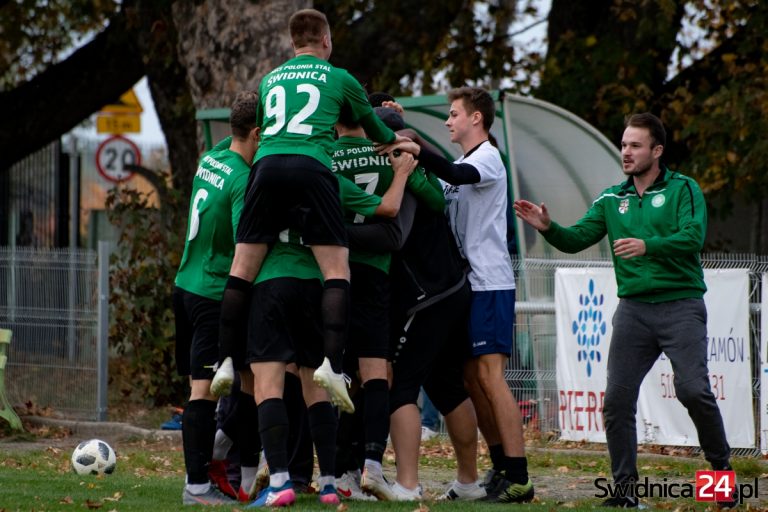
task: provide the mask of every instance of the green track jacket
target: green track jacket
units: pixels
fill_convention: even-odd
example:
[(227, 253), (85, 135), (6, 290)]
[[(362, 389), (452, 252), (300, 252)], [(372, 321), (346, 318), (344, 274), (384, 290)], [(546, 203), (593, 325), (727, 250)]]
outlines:
[(547, 241), (563, 252), (576, 253), (598, 242), (607, 234), (612, 248), (615, 239), (636, 238), (646, 241), (646, 255), (625, 260), (613, 255), (619, 297), (650, 303), (664, 302), (686, 298), (701, 298), (706, 290), (699, 255), (705, 239), (707, 217), (705, 200), (697, 183), (689, 177), (662, 167), (658, 179), (639, 197), (631, 177), (626, 181), (603, 191), (583, 217), (573, 226), (566, 228), (553, 222), (548, 230), (542, 233)]

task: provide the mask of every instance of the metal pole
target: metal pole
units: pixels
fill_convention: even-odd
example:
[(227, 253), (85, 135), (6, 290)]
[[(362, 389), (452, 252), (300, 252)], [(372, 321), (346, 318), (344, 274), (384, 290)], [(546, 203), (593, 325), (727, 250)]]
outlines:
[(97, 389), (98, 421), (107, 421), (107, 394), (108, 372), (108, 337), (109, 315), (108, 307), (109, 303), (109, 265), (110, 241), (98, 241), (98, 306), (97, 337), (97, 372), (98, 384)]
[(73, 362), (76, 356), (77, 338), (75, 307), (77, 299), (77, 268), (76, 255), (79, 226), (80, 175), (78, 162), (77, 143), (77, 138), (71, 134), (67, 150), (69, 157), (69, 200), (69, 221), (69, 252), (70, 260), (68, 276), (68, 302), (67, 307), (68, 313), (67, 346), (69, 363)]

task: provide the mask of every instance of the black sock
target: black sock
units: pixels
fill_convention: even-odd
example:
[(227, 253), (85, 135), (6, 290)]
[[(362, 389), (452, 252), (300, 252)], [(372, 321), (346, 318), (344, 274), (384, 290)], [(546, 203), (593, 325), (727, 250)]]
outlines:
[(505, 457), (505, 467), (504, 474), (506, 479), (513, 483), (522, 484), (527, 483), (529, 478), (527, 470), (527, 457)]
[(288, 416), (289, 425), (288, 434), (288, 442), (289, 468), (292, 480), (307, 484), (311, 483), (314, 464), (314, 454), (312, 440), (308, 422), (306, 405), (303, 397), (300, 377), (286, 371), (284, 387), (284, 401)]
[(237, 343), (244, 343), (242, 327), (247, 317), (247, 309), (249, 302), (249, 295), (252, 283), (240, 278), (229, 275), (222, 299), (219, 332), (219, 363), (227, 357), (233, 357)]
[[(360, 468), (355, 461), (353, 454), (353, 445), (352, 441), (356, 430), (355, 428), (354, 415), (351, 414), (341, 413), (338, 419), (336, 447), (336, 472), (335, 477), (340, 478), (345, 472), (359, 470)], [(358, 405), (352, 396), (355, 407), (355, 415), (359, 410)]]
[(342, 279), (329, 279), (324, 282), (321, 304), (321, 311), (323, 323), (324, 347), (324, 354), (329, 360), (334, 373), (342, 372), (343, 356), (349, 322), (349, 292), (350, 286), (349, 281)]
[(330, 402), (322, 401), (315, 404), (308, 408), (308, 415), (310, 428), (317, 455), (320, 474), (320, 476), (335, 476), (335, 452), (337, 428), (337, 419), (335, 411)]
[(499, 471), (504, 469), (504, 460), (505, 458), (502, 444), (498, 443), (500, 444), (490, 445), (488, 447), (493, 469)]
[(201, 399), (190, 401), (184, 409), (182, 417), (182, 431), (183, 447), (188, 483), (193, 484), (201, 484), (209, 482), (208, 471), (212, 457), (216, 426), (215, 418), (216, 402)]
[(365, 427), (365, 458), (381, 463), (386, 446), (386, 440), (389, 433), (389, 390), (387, 380), (383, 379), (371, 379), (364, 384), (364, 390), (367, 406), (364, 411)]
[(258, 407), (259, 432), (271, 474), (288, 471), (287, 439), (288, 429), (288, 419), (285, 405), (283, 400), (278, 398), (271, 398), (263, 401)]
[(259, 417), (258, 410), (253, 395), (241, 392), (238, 395), (237, 412), (237, 425), (236, 442), (240, 450), (240, 462), (241, 466), (252, 467), (258, 467), (260, 452), (262, 448), (261, 443), (261, 438), (259, 432)]

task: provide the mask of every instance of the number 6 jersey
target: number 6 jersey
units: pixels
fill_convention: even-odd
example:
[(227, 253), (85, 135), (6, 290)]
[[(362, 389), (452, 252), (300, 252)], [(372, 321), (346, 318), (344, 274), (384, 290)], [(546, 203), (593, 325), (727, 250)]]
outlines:
[(251, 165), (239, 154), (229, 149), (231, 137), (227, 137), (201, 157), (193, 182), (185, 247), (175, 283), (182, 290), (215, 300), (221, 300), (234, 253), (236, 231), (243, 205), (243, 200)]

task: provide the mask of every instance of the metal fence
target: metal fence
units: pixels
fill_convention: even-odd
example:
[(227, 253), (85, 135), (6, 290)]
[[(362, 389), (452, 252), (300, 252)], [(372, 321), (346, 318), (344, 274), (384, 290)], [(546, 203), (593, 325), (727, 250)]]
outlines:
[[(506, 371), (506, 378), (521, 407), (524, 419), (530, 428), (544, 432), (559, 433), (556, 373), (556, 333), (554, 291), (554, 275), (557, 268), (612, 267), (610, 259), (593, 255), (582, 257), (569, 255), (567, 259), (554, 257), (531, 257), (513, 260), (517, 279), (516, 326), (516, 340), (517, 350), (510, 359)], [(704, 268), (720, 269), (731, 268), (744, 268), (750, 270), (750, 346), (751, 350), (753, 407), (755, 420), (759, 422), (760, 320), (762, 273), (768, 272), (768, 256), (741, 254), (706, 254), (701, 257)], [(738, 454), (751, 455), (759, 454), (759, 450), (743, 450), (733, 451)], [(760, 438), (758, 425), (755, 425), (756, 440)]]
[(7, 396), (14, 405), (27, 404), (36, 408), (50, 408), (53, 413), (72, 418), (106, 420), (106, 321), (106, 310), (108, 274), (107, 247), (100, 247), (98, 252), (89, 250), (12, 248), (0, 247), (0, 327), (13, 330), (13, 338), (10, 346), (6, 375)]

